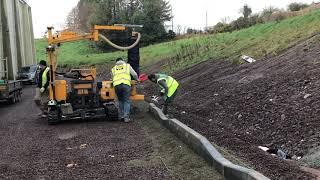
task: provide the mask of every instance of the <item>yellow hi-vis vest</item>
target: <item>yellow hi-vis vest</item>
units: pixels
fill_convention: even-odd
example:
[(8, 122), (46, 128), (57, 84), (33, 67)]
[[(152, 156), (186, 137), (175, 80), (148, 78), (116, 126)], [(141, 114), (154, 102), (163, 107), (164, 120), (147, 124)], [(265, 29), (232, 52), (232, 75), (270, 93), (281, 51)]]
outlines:
[(44, 87), (47, 82), (47, 75), (50, 70), (50, 68), (49, 67), (45, 67), (47, 68), (43, 71), (42, 78), (42, 87)]
[(130, 86), (131, 86), (131, 80), (130, 69), (130, 65), (128, 64), (120, 64), (122, 65), (117, 65), (112, 68), (113, 81), (113, 85), (114, 87), (118, 85), (123, 84)]
[[(170, 76), (163, 74), (156, 74), (160, 76), (159, 77), (157, 81), (158, 85), (159, 84), (158, 82), (162, 80), (165, 80), (166, 82), (166, 84), (168, 88), (168, 92), (167, 97), (171, 97), (175, 92), (177, 89), (179, 85), (179, 84), (175, 79)], [(165, 92), (165, 90), (161, 85), (160, 87), (162, 88), (161, 92)]]

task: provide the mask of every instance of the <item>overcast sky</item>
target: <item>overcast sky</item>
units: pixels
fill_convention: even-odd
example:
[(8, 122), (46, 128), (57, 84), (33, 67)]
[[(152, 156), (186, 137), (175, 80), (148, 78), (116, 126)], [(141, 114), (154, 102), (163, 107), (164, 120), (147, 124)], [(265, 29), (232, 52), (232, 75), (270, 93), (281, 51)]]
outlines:
[[(206, 21), (206, 10), (208, 14), (208, 26), (213, 25), (220, 21), (223, 17), (228, 17), (233, 20), (240, 16), (239, 10), (244, 4), (248, 4), (252, 9), (254, 13), (261, 11), (264, 7), (273, 6), (280, 8), (286, 8), (289, 3), (296, 2), (312, 3), (314, 0), (169, 0), (173, 8), (174, 22), (174, 26), (180, 25), (183, 27), (190, 27), (199, 29), (205, 27)], [(43, 36), (47, 26), (52, 26), (57, 27), (56, 29), (63, 27), (67, 15), (79, 0), (26, 0), (32, 9), (33, 15), (34, 32), (36, 38)], [(317, 2), (320, 0), (315, 0)]]

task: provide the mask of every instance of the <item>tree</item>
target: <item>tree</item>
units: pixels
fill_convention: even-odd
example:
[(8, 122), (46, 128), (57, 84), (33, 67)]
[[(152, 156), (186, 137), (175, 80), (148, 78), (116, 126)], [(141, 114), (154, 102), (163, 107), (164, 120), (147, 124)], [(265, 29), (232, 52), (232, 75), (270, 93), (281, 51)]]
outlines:
[(279, 11), (279, 9), (272, 6), (270, 6), (268, 7), (263, 9), (262, 13), (260, 14), (262, 15), (260, 15), (264, 22), (267, 22), (271, 20), (271, 15), (274, 13)]
[(221, 18), (221, 23), (226, 24), (228, 24), (230, 21), (230, 17), (226, 16), (228, 17), (225, 17)]
[[(77, 26), (83, 31), (87, 31), (92, 28), (93, 25), (98, 24), (104, 25), (121, 24), (139, 24), (144, 25), (144, 28), (139, 30), (142, 34), (142, 44), (144, 45), (168, 39), (170, 37), (174, 37), (172, 32), (170, 36), (165, 29), (164, 23), (171, 20), (171, 7), (167, 0), (80, 0), (76, 8), (79, 12), (76, 17), (77, 21), (79, 21)], [(129, 37), (122, 33), (114, 32), (109, 33), (109, 38), (120, 39), (122, 38), (121, 42), (125, 42)], [(71, 26), (72, 23), (67, 23)]]
[(263, 19), (258, 15), (260, 14), (253, 14), (255, 15), (251, 15), (248, 20), (249, 26), (252, 26), (256, 24), (263, 23)]
[(187, 32), (185, 33), (189, 34), (193, 34), (197, 31), (191, 28), (187, 28)]
[(78, 31), (79, 29), (80, 24), (79, 17), (79, 12), (77, 7), (74, 7), (68, 15), (66, 20), (67, 22), (66, 21), (67, 28), (74, 31)]
[(182, 27), (183, 26), (179, 25), (176, 27), (176, 31), (178, 35), (181, 35)]
[(168, 38), (170, 39), (174, 39), (176, 36), (175, 32), (173, 30), (169, 30), (168, 33)]
[(294, 2), (294, 3), (289, 4), (288, 9), (293, 12), (294, 11), (299, 11), (309, 6), (307, 4)]
[(252, 13), (252, 9), (246, 4), (242, 7), (244, 8), (241, 8), (240, 12), (242, 13), (244, 18), (247, 19), (251, 14)]
[(138, 20), (133, 23), (143, 24), (145, 26), (142, 30), (142, 32), (145, 37), (143, 40), (148, 44), (165, 40), (167, 36), (167, 34), (165, 30), (164, 22), (172, 20), (171, 19), (171, 8), (168, 1), (162, 0), (140, 0), (141, 4), (142, 2), (142, 7), (141, 11), (136, 11), (139, 15), (137, 19)]
[(93, 7), (89, 2), (85, 1), (79, 1), (78, 5), (77, 6), (79, 12), (78, 14), (79, 26), (80, 30), (84, 32), (88, 32), (91, 28), (89, 24), (88, 23), (91, 16), (94, 11)]

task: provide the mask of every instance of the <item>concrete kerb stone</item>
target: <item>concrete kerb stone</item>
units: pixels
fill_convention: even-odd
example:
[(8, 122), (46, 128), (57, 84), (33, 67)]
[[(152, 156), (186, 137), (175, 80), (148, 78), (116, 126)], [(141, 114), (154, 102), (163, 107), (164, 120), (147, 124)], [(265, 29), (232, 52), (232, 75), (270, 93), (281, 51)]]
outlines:
[(203, 157), (207, 161), (220, 173), (223, 175), (226, 180), (270, 180), (266, 177), (260, 173), (251, 169), (235, 165), (231, 162), (223, 157), (206, 138), (176, 119), (168, 119), (157, 106), (150, 102), (149, 110), (158, 121), (175, 134), (185, 143), (190, 146), (193, 150)]
[(156, 104), (155, 106), (152, 102), (149, 106), (149, 112), (150, 112), (154, 115), (155, 119), (159, 121), (161, 124), (165, 125), (169, 119), (164, 115), (160, 109), (156, 107)]

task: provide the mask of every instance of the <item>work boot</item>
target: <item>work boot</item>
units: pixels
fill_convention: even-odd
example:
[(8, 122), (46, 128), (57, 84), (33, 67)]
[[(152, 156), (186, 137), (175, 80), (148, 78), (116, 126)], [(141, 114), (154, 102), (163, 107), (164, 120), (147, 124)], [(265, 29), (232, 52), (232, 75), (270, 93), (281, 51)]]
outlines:
[(42, 118), (46, 118), (48, 114), (46, 113), (41, 113), (43, 112), (39, 113), (38, 112), (37, 116)]
[(162, 107), (161, 110), (165, 116), (168, 116), (168, 113), (166, 108), (164, 107)]
[(124, 118), (124, 122), (127, 123), (131, 122), (132, 120), (129, 118)]

